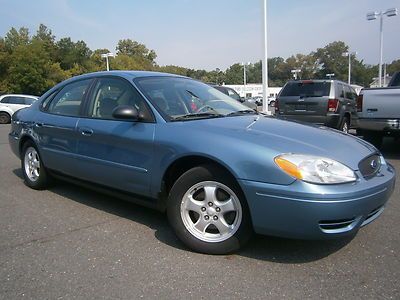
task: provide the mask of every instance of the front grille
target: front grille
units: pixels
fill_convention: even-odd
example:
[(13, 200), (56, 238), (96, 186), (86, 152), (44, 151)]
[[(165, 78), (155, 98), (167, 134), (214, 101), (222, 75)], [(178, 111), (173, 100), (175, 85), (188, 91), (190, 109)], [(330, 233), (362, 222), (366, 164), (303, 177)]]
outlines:
[(370, 177), (374, 176), (380, 169), (381, 165), (380, 155), (375, 154), (366, 158), (360, 162), (358, 166), (361, 173), (364, 177)]

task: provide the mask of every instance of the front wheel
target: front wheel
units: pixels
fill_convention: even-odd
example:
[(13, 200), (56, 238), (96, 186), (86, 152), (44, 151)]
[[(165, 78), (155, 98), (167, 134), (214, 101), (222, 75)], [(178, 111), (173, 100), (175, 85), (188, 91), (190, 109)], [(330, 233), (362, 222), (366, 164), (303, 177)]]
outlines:
[(167, 210), (169, 221), (179, 239), (190, 248), (198, 252), (213, 254), (226, 254), (237, 250), (247, 242), (252, 234), (252, 228), (249, 214), (247, 204), (239, 187), (235, 180), (228, 174), (222, 170), (212, 165), (204, 165), (192, 169), (183, 174), (175, 183), (170, 192), (168, 201)]
[(47, 186), (49, 181), (49, 177), (45, 168), (42, 162), (39, 154), (36, 147), (30, 142), (26, 142), (23, 147), (22, 152), (21, 166), (26, 184), (30, 187), (38, 190), (43, 189)]

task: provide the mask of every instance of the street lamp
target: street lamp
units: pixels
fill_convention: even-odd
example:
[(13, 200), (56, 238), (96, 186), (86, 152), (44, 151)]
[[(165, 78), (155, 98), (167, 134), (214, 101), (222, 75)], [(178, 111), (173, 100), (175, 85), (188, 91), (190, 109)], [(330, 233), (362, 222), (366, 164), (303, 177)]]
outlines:
[(380, 53), (379, 74), (379, 87), (382, 87), (382, 70), (383, 50), (383, 16), (385, 15), (388, 17), (397, 16), (398, 12), (397, 8), (390, 8), (392, 9), (388, 9), (384, 12), (380, 11), (381, 12), (372, 12), (367, 14), (366, 17), (368, 21), (374, 20), (378, 17), (380, 17)]
[(330, 79), (336, 75), (333, 73), (329, 73), (325, 75), (327, 76), (325, 77), (328, 77)]
[(246, 97), (246, 65), (250, 65), (250, 62), (246, 63), (242, 63), (243, 67), (244, 87), (244, 93), (245, 93), (244, 97)]
[(295, 80), (297, 80), (298, 74), (299, 73), (302, 71), (299, 69), (293, 69), (295, 70), (291, 70), (291, 74), (292, 73)]
[(268, 100), (267, 102), (268, 96), (268, 64), (267, 57), (268, 59), (267, 52), (267, 0), (262, 0), (263, 2), (263, 49), (262, 70), (263, 92), (263, 110), (266, 114), (270, 115), (271, 113), (268, 108)]
[(115, 54), (111, 53), (107, 53), (105, 54), (101, 54), (101, 58), (105, 58), (106, 59), (107, 71), (109, 71), (109, 57), (115, 57)]
[(355, 52), (346, 52), (341, 55), (346, 56), (349, 58), (348, 63), (348, 83), (350, 86), (351, 82), (351, 55), (355, 56), (358, 53), (354, 51)]

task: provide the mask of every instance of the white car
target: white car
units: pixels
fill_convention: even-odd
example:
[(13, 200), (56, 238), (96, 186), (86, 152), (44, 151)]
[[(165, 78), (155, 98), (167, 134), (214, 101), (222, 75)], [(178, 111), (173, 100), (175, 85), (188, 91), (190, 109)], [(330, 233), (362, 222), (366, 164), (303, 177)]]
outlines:
[(14, 113), (20, 109), (28, 107), (39, 98), (36, 96), (17, 94), (6, 94), (0, 96), (0, 124), (6, 124), (11, 122), (11, 118)]

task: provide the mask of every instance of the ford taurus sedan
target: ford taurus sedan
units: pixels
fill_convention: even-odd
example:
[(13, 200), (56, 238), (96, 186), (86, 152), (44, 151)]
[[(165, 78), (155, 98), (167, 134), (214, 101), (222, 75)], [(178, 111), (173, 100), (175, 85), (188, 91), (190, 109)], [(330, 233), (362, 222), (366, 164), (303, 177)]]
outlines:
[(247, 242), (253, 233), (303, 239), (323, 239), (354, 234), (363, 226), (377, 218), (383, 211), (395, 185), (395, 172), (375, 147), (360, 139), (335, 130), (276, 119), (253, 111), (208, 85), (185, 77), (161, 73), (133, 71), (113, 71), (88, 74), (72, 78), (57, 85), (46, 93), (29, 108), (18, 111), (13, 117), (9, 141), (12, 150), (20, 159), (26, 184), (33, 189), (44, 189), (52, 178), (61, 178), (166, 212), (170, 223), (179, 239), (190, 248), (200, 252), (218, 254), (235, 251)]

